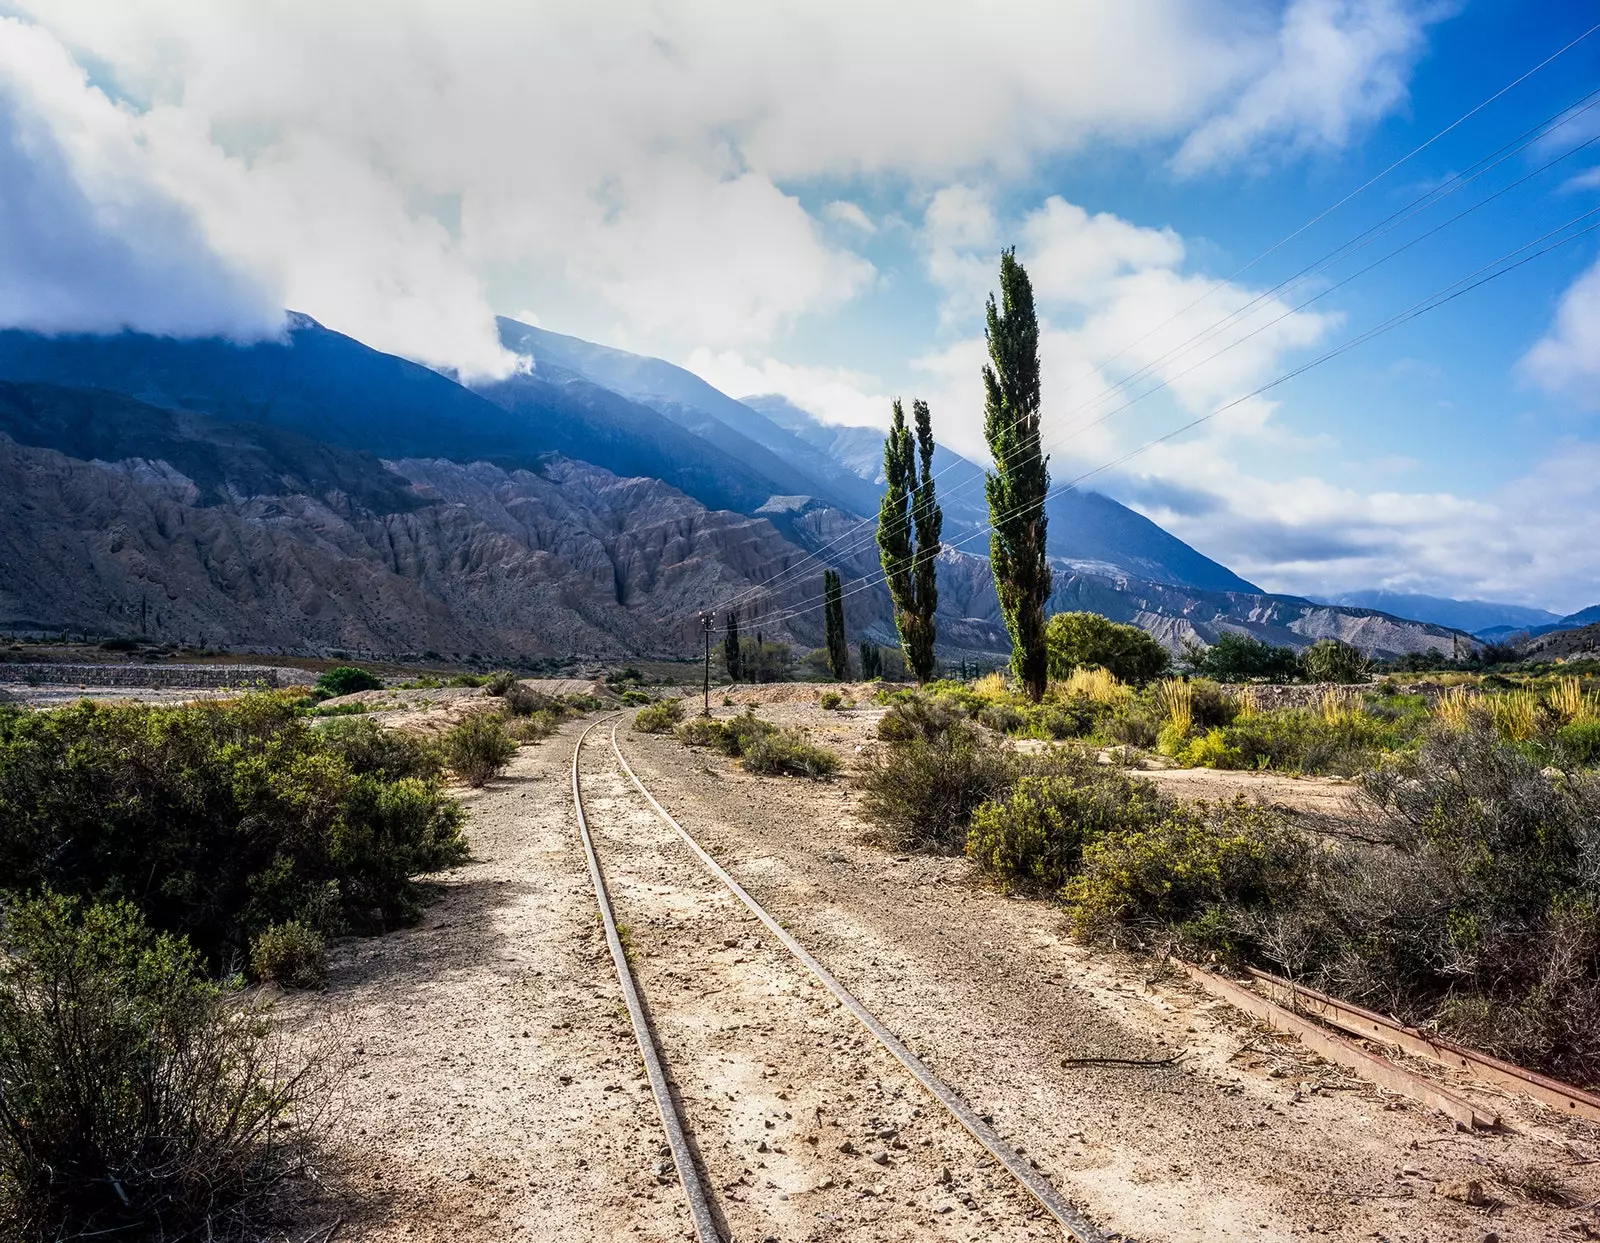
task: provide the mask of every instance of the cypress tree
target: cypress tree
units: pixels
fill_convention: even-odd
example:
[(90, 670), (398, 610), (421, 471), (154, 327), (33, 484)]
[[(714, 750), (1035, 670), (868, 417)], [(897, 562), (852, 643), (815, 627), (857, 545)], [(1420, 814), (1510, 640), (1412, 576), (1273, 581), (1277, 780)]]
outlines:
[(935, 615), (937, 604), (937, 558), (941, 545), (942, 513), (936, 499), (932, 470), (934, 446), (929, 407), (921, 399), (913, 402), (914, 431), (907, 426), (901, 402), (897, 398), (892, 405), (892, 425), (885, 442), (887, 489), (881, 502), (877, 538), (882, 566), (895, 608), (895, 620), (908, 664), (920, 684), (927, 682), (934, 671)]
[(988, 301), (986, 337), (991, 362), (982, 369), (986, 395), (985, 434), (996, 467), (986, 474), (986, 490), (991, 519), (991, 566), (997, 592), (1013, 647), (1011, 666), (1032, 700), (1038, 702), (1046, 689), (1047, 667), (1044, 608), (1051, 590), (1051, 574), (1046, 555), (1046, 518), (1043, 505), (1050, 485), (1046, 461), (1040, 446), (1040, 378), (1037, 323), (1030, 280), (1012, 249), (1002, 252), (1000, 272), (1001, 300), (998, 308), (992, 293)]
[(740, 643), (739, 620), (737, 609), (732, 609), (727, 612), (724, 646), (724, 657), (730, 681), (736, 683), (742, 681), (742, 655)]
[(870, 681), (880, 676), (882, 671), (882, 663), (881, 654), (877, 646), (863, 638), (859, 643), (859, 661), (861, 669), (861, 676), (863, 680)]
[(841, 681), (848, 680), (850, 670), (842, 598), (842, 581), (838, 572), (828, 569), (824, 574), (824, 592), (826, 647), (829, 665), (835, 679)]

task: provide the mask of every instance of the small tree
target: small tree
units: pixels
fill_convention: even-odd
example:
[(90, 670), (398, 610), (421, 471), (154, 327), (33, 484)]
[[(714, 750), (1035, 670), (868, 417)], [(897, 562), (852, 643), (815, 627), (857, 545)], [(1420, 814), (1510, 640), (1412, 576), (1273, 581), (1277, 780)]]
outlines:
[(736, 683), (742, 681), (742, 655), (740, 643), (739, 618), (737, 609), (731, 609), (727, 611), (724, 645), (724, 659), (730, 681)]
[(901, 402), (897, 398), (892, 405), (892, 425), (885, 442), (887, 489), (881, 502), (877, 537), (883, 570), (895, 607), (895, 620), (908, 664), (919, 683), (926, 683), (933, 673), (936, 632), (934, 617), (937, 606), (937, 557), (941, 547), (942, 513), (936, 499), (932, 470), (934, 447), (929, 407), (922, 400), (913, 400), (914, 433), (907, 427)]
[(1065, 678), (1075, 667), (1103, 668), (1122, 681), (1141, 685), (1165, 673), (1170, 663), (1170, 654), (1151, 635), (1137, 627), (1115, 623), (1098, 614), (1087, 612), (1065, 612), (1051, 616), (1046, 628), (1048, 671), (1052, 678)]
[(826, 570), (824, 576), (826, 645), (830, 670), (835, 680), (843, 681), (848, 679), (850, 671), (849, 650), (845, 632), (845, 625), (842, 598), (842, 581), (838, 571)]
[(859, 643), (859, 661), (861, 668), (861, 676), (863, 680), (869, 681), (880, 677), (882, 673), (882, 659), (880, 649), (874, 644), (863, 638)]
[(995, 467), (985, 478), (992, 530), (991, 565), (997, 592), (1013, 647), (1012, 667), (1031, 699), (1039, 702), (1048, 683), (1044, 607), (1051, 591), (1051, 574), (1046, 555), (1046, 521), (1044, 506), (1049, 487), (1047, 462), (1040, 445), (1040, 377), (1037, 322), (1030, 280), (1011, 249), (1002, 253), (1000, 271), (1001, 301), (998, 308), (993, 294), (988, 300), (986, 333), (990, 362), (982, 369), (986, 395), (985, 434)]

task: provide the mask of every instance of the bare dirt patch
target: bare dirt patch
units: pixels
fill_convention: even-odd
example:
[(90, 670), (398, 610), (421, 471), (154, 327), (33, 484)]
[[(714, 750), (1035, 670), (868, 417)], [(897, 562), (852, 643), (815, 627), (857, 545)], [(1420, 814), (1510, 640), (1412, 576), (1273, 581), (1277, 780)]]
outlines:
[[(1580, 1219), (1600, 1227), (1592, 1208), (1576, 1213), (1500, 1186), (1495, 1207), (1461, 1204), (1433, 1194), (1439, 1181), (1485, 1177), (1485, 1170), (1549, 1169), (1581, 1205), (1600, 1196), (1596, 1165), (1582, 1165), (1563, 1145), (1600, 1157), (1592, 1129), (1498, 1101), (1526, 1134), (1459, 1135), (1447, 1120), (1392, 1098), (1256, 1028), (1232, 1010), (1139, 964), (1090, 953), (1068, 942), (1049, 903), (1006, 898), (984, 884), (965, 860), (891, 855), (867, 844), (848, 785), (750, 777), (728, 760), (686, 750), (670, 739), (624, 734), (624, 745), (642, 778), (724, 864), (956, 1088), (987, 1112), (1105, 1227), (1144, 1239), (1287, 1238), (1315, 1231), (1346, 1237), (1476, 1238), (1492, 1228), (1504, 1239), (1546, 1239)], [(860, 754), (877, 714), (774, 704), (763, 714), (784, 724), (803, 723), (847, 757)], [(1091, 1056), (1159, 1059), (1182, 1049), (1184, 1060), (1172, 1068), (1061, 1065), (1063, 1058)]]

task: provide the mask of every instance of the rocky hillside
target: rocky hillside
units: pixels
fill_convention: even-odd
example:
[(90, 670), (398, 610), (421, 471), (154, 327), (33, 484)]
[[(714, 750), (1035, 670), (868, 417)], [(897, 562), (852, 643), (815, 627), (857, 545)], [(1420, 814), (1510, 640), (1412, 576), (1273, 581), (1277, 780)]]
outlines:
[[(697, 612), (738, 600), (746, 628), (810, 649), (821, 643), (820, 575), (830, 565), (844, 573), (851, 635), (895, 642), (888, 595), (876, 582), (877, 552), (860, 512), (809, 493), (768, 492), (784, 483), (807, 487), (786, 459), (765, 475), (689, 432), (685, 423), (573, 375), (519, 376), (487, 396), (303, 322), (284, 343), (169, 342), (137, 337), (48, 339), (31, 349), (26, 334), (0, 333), (0, 369), (42, 376), (81, 370), (100, 387), (0, 382), (0, 630), (156, 638), (224, 648), (472, 655), (501, 660), (691, 654), (698, 649)], [(1300, 647), (1331, 634), (1384, 654), (1454, 646), (1451, 632), (1363, 610), (1170, 581), (1106, 559), (1061, 559), (1053, 608), (1089, 608), (1148, 627), (1172, 648), (1234, 628)], [(948, 549), (941, 560), (940, 641), (947, 654), (1003, 653), (1008, 646), (985, 559)], [(637, 467), (620, 473), (549, 447), (576, 444)], [(767, 441), (790, 433), (748, 426)]]

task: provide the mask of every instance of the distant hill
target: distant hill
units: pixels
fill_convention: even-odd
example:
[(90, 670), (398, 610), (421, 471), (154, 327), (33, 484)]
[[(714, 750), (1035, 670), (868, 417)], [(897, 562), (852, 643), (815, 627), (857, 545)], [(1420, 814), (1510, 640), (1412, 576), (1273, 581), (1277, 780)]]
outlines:
[(1376, 609), (1395, 616), (1447, 626), (1485, 637), (1481, 632), (1492, 631), (1498, 634), (1559, 622), (1558, 615), (1538, 608), (1481, 600), (1465, 600), (1376, 589), (1345, 593), (1321, 600), (1326, 603)]
[[(747, 626), (807, 648), (821, 643), (820, 578), (827, 566), (846, 576), (849, 633), (894, 643), (892, 612), (864, 515), (874, 513), (880, 485), (828, 455), (807, 419), (788, 427), (658, 362), (559, 339), (566, 360), (617, 372), (636, 392), (626, 396), (544, 353), (533, 370), (477, 391), (296, 316), (283, 340), (253, 344), (140, 336), (56, 337), (0, 331), (0, 630), (139, 636), (222, 647), (303, 652), (441, 653), (498, 660), (691, 654), (699, 642), (695, 613), (740, 598)], [(1172, 646), (1238, 629), (1299, 647), (1330, 634), (1385, 654), (1454, 646), (1443, 628), (1258, 592), (1112, 499), (1084, 493), (1051, 510), (1054, 535), (1070, 553), (1057, 559), (1053, 609), (1088, 607), (1143, 626)], [(1003, 653), (1008, 644), (985, 558), (949, 548), (941, 555), (939, 633), (944, 652)], [(983, 520), (978, 467), (942, 454), (952, 533)], [(695, 406), (638, 392), (639, 376), (665, 375)]]
[[(1261, 589), (1202, 554), (1135, 511), (1100, 493), (1073, 489), (1051, 496), (1046, 505), (1048, 552), (1087, 569), (1119, 571), (1150, 580), (1211, 591), (1261, 593)], [(827, 425), (780, 395), (745, 397), (744, 402), (829, 454), (881, 490), (883, 486), (882, 452), (883, 434), (875, 430)], [(945, 516), (944, 538), (949, 542), (983, 531), (989, 517), (981, 467), (939, 445), (935, 453), (936, 488)], [(987, 554), (988, 540), (981, 535), (962, 545), (969, 552)]]
[(502, 317), (497, 321), (502, 343), (507, 349), (533, 360), (537, 370), (552, 366), (562, 374), (578, 376), (648, 407), (771, 477), (775, 466), (785, 472), (791, 484), (774, 490), (788, 494), (810, 494), (865, 517), (876, 513), (877, 490), (864, 486), (861, 478), (755, 411), (721, 392), (693, 373), (665, 361), (591, 343)]

